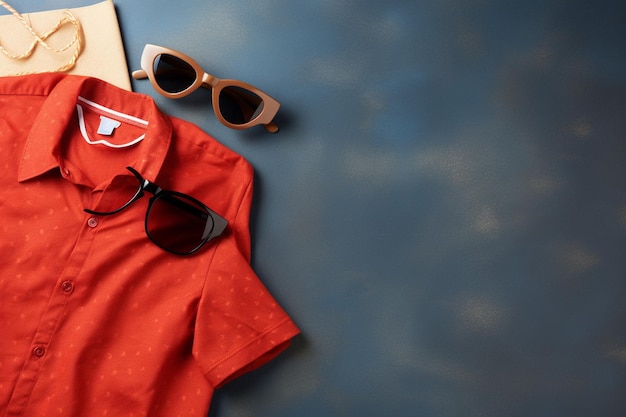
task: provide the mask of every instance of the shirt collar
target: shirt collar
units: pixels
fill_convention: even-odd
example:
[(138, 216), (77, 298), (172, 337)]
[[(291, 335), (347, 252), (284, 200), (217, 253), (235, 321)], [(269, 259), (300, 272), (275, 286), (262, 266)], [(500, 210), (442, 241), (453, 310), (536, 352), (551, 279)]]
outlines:
[[(22, 155), (18, 176), (20, 182), (39, 176), (52, 169), (60, 166), (61, 156), (61, 139), (69, 124), (75, 111), (79, 96), (108, 108), (148, 121), (145, 137), (139, 146), (142, 146), (142, 156), (132, 165), (145, 178), (154, 182), (162, 166), (171, 142), (172, 127), (168, 117), (161, 112), (150, 97), (124, 90), (98, 79), (82, 76), (68, 75), (62, 78), (50, 78), (49, 81), (56, 82), (45, 101), (28, 135)], [(33, 79), (34, 83), (45, 80)]]

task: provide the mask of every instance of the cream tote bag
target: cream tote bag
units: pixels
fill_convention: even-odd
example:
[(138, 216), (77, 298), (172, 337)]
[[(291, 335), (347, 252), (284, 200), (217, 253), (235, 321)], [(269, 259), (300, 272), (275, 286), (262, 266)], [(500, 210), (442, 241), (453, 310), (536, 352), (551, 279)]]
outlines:
[[(10, 14), (0, 15), (0, 50), (0, 76), (17, 75), (42, 72), (63, 72), (96, 77), (130, 91), (131, 85), (119, 24), (112, 0), (106, 0), (99, 3), (79, 8), (53, 10), (28, 13), (12, 10)], [(13, 9), (0, 0), (0, 5)]]

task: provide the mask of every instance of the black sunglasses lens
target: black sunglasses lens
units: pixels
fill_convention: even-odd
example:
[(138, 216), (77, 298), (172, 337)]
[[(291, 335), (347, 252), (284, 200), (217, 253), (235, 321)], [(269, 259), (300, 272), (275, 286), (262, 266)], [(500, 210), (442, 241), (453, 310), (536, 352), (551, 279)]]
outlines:
[(169, 93), (176, 93), (184, 91), (188, 88), (195, 82), (197, 75), (193, 67), (182, 59), (168, 54), (161, 54), (154, 60), (153, 70), (156, 82), (165, 91)]
[(214, 226), (212, 217), (205, 207), (197, 202), (180, 194), (168, 192), (163, 192), (154, 197), (146, 218), (146, 231), (152, 241), (166, 250), (179, 254), (188, 254), (193, 252), (209, 239)]
[(219, 98), (219, 110), (223, 117), (229, 122), (235, 125), (240, 125), (249, 122), (257, 117), (263, 109), (263, 99), (256, 94), (246, 89), (235, 86), (228, 86), (221, 90)]

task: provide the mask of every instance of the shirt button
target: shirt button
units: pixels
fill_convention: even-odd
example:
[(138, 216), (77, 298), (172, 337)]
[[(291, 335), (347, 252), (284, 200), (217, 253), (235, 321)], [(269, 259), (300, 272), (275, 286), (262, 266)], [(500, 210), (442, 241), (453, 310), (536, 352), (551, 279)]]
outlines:
[(88, 226), (92, 228), (94, 228), (98, 226), (98, 219), (95, 217), (90, 217), (87, 222)]
[(46, 349), (42, 346), (37, 346), (33, 348), (32, 353), (34, 357), (40, 358), (44, 356), (46, 352)]
[(61, 289), (63, 292), (68, 294), (72, 292), (74, 287), (72, 282), (70, 281), (63, 281), (61, 284)]

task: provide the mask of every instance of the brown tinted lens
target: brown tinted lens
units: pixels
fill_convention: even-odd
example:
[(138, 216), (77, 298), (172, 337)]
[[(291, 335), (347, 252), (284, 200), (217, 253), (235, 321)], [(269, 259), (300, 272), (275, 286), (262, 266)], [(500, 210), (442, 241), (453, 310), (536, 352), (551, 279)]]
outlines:
[(193, 67), (183, 60), (172, 55), (164, 54), (159, 54), (154, 62), (153, 70), (157, 84), (165, 91), (169, 93), (176, 93), (184, 91), (191, 86), (195, 82), (197, 75)]
[(236, 125), (244, 124), (251, 121), (259, 115), (263, 108), (263, 99), (256, 94), (246, 89), (235, 86), (228, 86), (221, 90), (219, 98), (219, 110), (223, 117), (229, 122)]
[(154, 197), (146, 218), (146, 232), (153, 242), (165, 249), (178, 254), (189, 254), (207, 241), (213, 228), (213, 219), (204, 206), (181, 194), (169, 192), (163, 192)]

